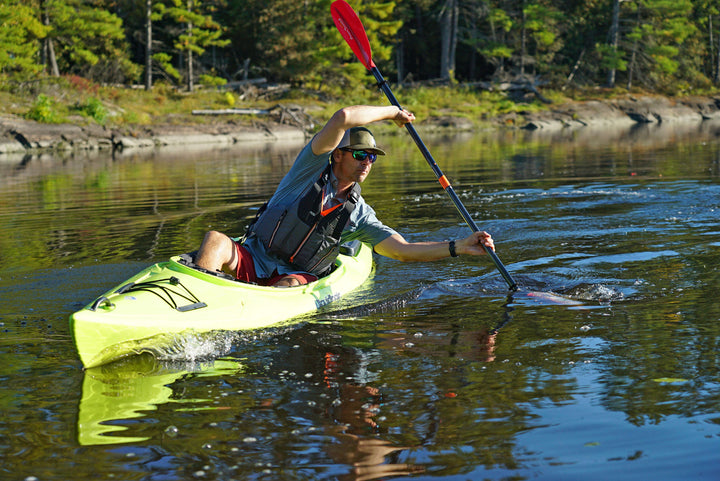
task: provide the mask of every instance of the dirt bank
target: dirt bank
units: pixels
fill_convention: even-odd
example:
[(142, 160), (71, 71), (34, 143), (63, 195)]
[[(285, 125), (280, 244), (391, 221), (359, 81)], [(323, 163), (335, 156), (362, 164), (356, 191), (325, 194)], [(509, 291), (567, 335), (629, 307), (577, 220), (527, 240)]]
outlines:
[[(160, 148), (164, 146), (233, 144), (245, 142), (267, 142), (307, 138), (311, 134), (303, 128), (275, 121), (252, 121), (234, 116), (222, 117), (208, 124), (163, 124), (147, 126), (108, 128), (97, 125), (61, 124), (42, 124), (13, 116), (0, 116), (0, 155), (70, 150), (127, 150)], [(652, 123), (696, 123), (720, 118), (720, 97), (690, 97), (673, 99), (645, 96), (611, 100), (575, 102), (550, 107), (547, 111), (536, 113), (517, 113), (504, 115), (489, 121), (497, 128), (516, 128), (551, 131), (628, 126)], [(450, 115), (419, 120), (418, 124), (430, 128), (453, 130), (471, 130), (476, 128), (473, 122), (464, 118)]]

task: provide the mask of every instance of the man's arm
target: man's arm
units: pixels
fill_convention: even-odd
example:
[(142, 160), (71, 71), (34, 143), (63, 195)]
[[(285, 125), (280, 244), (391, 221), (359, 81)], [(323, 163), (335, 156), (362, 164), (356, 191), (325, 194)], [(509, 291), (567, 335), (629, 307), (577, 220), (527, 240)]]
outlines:
[[(379, 255), (402, 261), (432, 261), (450, 257), (449, 242), (423, 242), (409, 243), (400, 234), (394, 234), (376, 245), (374, 249)], [(486, 253), (484, 245), (494, 250), (494, 243), (491, 235), (486, 232), (476, 232), (465, 238), (455, 241), (455, 250), (457, 255), (481, 255)]]
[(399, 127), (415, 120), (415, 116), (406, 110), (401, 110), (395, 106), (376, 106), (356, 105), (342, 108), (335, 113), (316, 136), (312, 139), (312, 150), (314, 154), (318, 155), (332, 151), (340, 142), (346, 130), (353, 127), (363, 126), (370, 123), (383, 120), (393, 120)]

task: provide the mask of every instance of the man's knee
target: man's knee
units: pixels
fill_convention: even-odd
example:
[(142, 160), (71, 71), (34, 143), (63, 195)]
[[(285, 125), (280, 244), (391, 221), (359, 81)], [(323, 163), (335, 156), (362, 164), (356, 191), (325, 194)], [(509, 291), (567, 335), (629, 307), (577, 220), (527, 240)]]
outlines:
[(213, 271), (218, 271), (226, 267), (233, 269), (236, 267), (236, 255), (234, 245), (231, 239), (224, 234), (217, 231), (210, 231), (206, 233), (195, 260), (196, 264), (206, 269)]
[(271, 279), (270, 285), (277, 287), (291, 287), (308, 284), (308, 283), (316, 281), (318, 278), (312, 274), (302, 273), (295, 273), (282, 276), (278, 276), (279, 280), (278, 278)]
[(203, 244), (216, 244), (223, 241), (227, 236), (220, 232), (214, 230), (206, 232), (203, 242)]
[(301, 285), (300, 281), (295, 277), (293, 276), (285, 276), (275, 283), (272, 285), (275, 287), (292, 287)]

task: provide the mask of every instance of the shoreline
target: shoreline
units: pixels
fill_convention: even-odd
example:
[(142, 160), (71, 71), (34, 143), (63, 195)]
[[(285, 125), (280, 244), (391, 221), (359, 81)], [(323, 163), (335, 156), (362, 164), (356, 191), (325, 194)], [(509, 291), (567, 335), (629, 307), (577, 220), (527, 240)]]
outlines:
[[(0, 160), (7, 156), (86, 151), (105, 151), (109, 152), (146, 151), (168, 147), (191, 146), (199, 147), (205, 145), (209, 148), (255, 142), (304, 141), (312, 135), (310, 131), (297, 126), (270, 121), (260, 121), (233, 116), (207, 123), (168, 124), (129, 126), (109, 128), (94, 124), (44, 124), (9, 115), (0, 115)], [(540, 131), (553, 134), (600, 128), (632, 128), (639, 125), (694, 123), (720, 119), (720, 97), (687, 97), (675, 99), (650, 96), (631, 96), (626, 98), (610, 100), (593, 100), (555, 105), (545, 111), (532, 113), (526, 112), (507, 114), (488, 120), (490, 130), (514, 130)], [(418, 126), (441, 131), (471, 131), (479, 129), (471, 120), (450, 114), (442, 117), (431, 117), (418, 122)]]

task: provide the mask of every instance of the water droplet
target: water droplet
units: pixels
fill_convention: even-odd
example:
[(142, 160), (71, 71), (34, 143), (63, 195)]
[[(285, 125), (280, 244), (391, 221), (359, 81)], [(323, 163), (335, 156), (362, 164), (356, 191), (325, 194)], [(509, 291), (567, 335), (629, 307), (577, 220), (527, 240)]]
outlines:
[(179, 431), (177, 427), (173, 425), (169, 426), (165, 429), (165, 434), (171, 437), (176, 437)]

